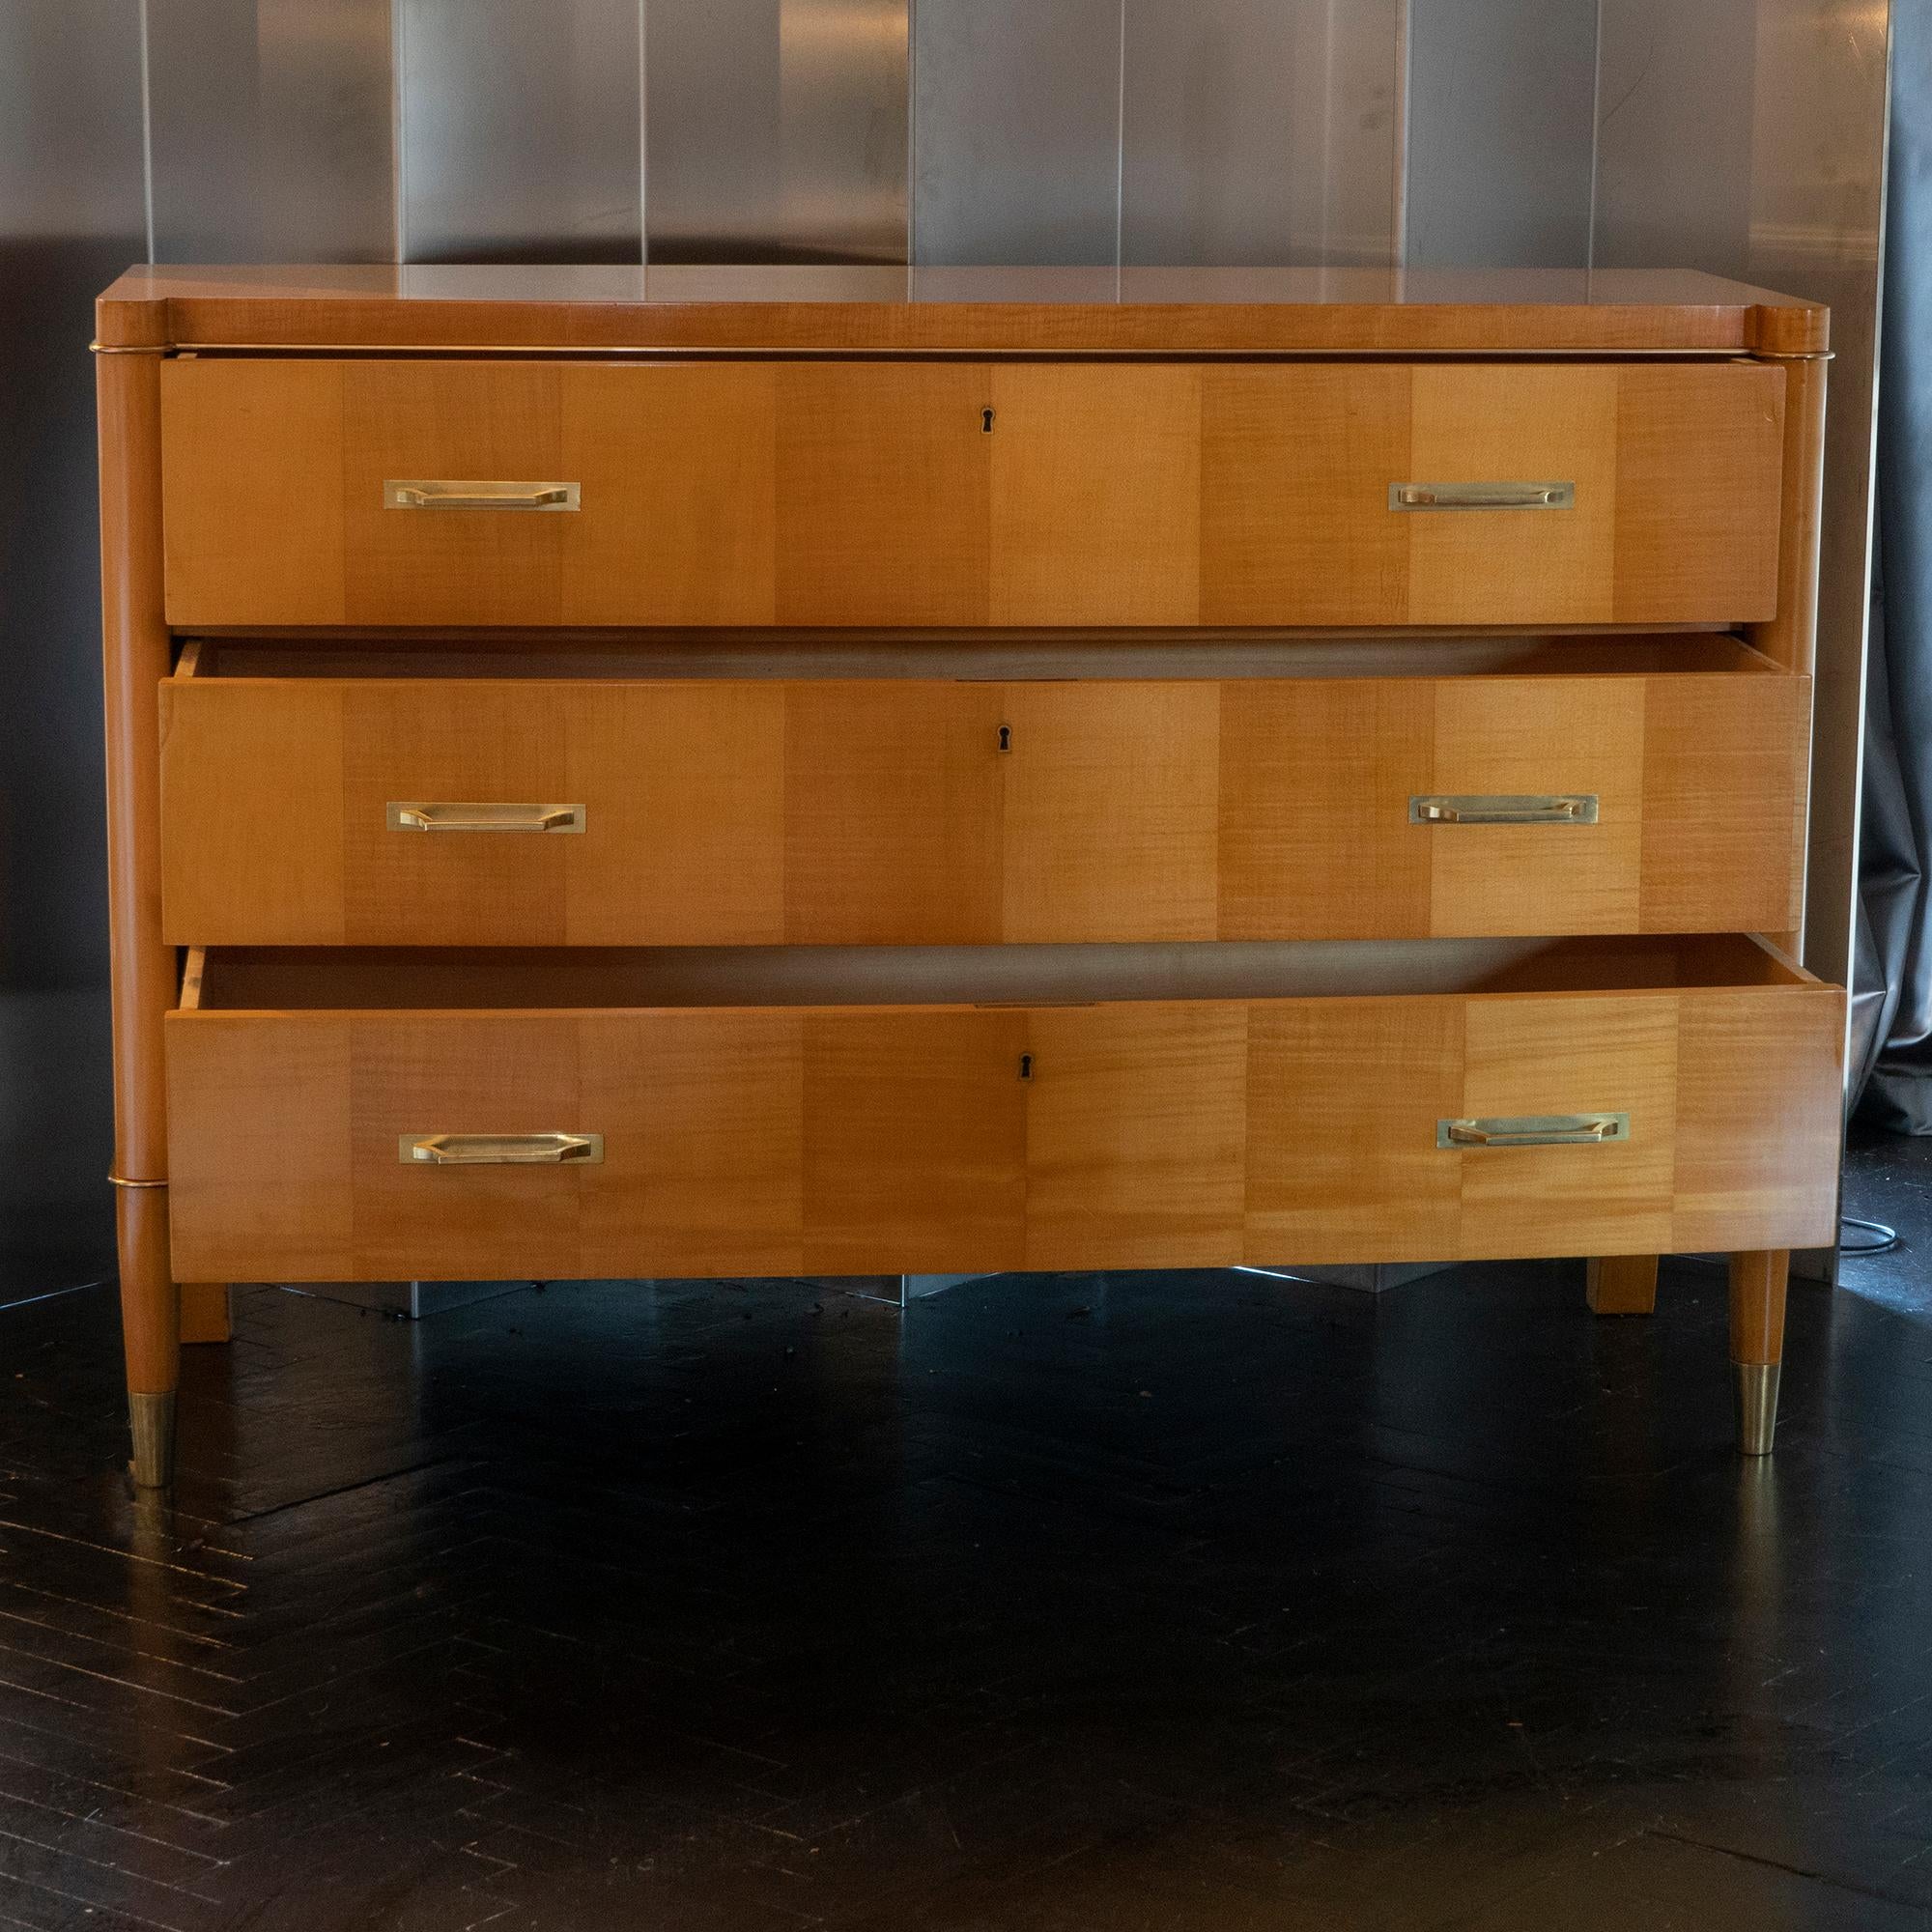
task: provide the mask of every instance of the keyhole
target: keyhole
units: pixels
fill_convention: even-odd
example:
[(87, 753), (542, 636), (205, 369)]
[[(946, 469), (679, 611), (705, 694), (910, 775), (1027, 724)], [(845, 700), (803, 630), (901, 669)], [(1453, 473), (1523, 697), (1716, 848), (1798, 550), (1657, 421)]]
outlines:
[(1011, 731), (1009, 726), (1003, 724), (999, 727), (998, 736), (998, 749), (1003, 753), (1011, 751)]
[(1025, 1053), (1020, 1056), (1019, 1068), (1019, 1078), (1023, 1081), (1031, 1081), (1033, 1074), (1033, 1056), (1029, 1053)]
[(981, 409), (981, 432), (991, 434), (994, 424), (995, 412), (992, 407), (988, 406)]

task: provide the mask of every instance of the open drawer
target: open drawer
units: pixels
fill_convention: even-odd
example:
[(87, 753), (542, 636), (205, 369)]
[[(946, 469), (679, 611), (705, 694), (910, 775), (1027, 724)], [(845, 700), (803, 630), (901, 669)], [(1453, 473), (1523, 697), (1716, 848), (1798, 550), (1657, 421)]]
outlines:
[(512, 953), (198, 952), (166, 1036), (175, 1272), (191, 1280), (655, 1276), (1100, 1268), (1786, 1248), (1829, 1242), (1834, 1227), (1843, 997), (1748, 938), (1321, 946)]
[(160, 369), (167, 615), (174, 627), (273, 625), (1731, 625), (1776, 613), (1785, 374), (1777, 365), (1738, 361), (1511, 361), (643, 360), (201, 355)]
[(1781, 674), (1735, 638), (1688, 637), (1314, 642), (743, 644), (396, 645), (384, 652), (213, 639), (162, 690), (162, 856), (164, 930), (176, 945), (899, 945), (1790, 930), (1799, 921), (1810, 681)]

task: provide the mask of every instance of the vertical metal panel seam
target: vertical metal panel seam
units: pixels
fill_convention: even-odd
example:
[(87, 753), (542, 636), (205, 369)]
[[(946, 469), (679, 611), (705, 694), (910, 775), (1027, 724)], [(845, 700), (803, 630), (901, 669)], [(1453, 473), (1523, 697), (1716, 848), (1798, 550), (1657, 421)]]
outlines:
[(917, 16), (919, 0), (907, 0), (906, 18), (906, 129), (905, 144), (906, 185), (905, 205), (907, 290), (910, 297), (913, 272), (919, 262), (916, 215), (918, 201), (917, 158), (918, 155), (918, 37)]
[(1120, 296), (1123, 262), (1124, 130), (1127, 14), (1127, 0), (1119, 0), (1118, 15), (1116, 124), (1116, 197), (1115, 246), (1116, 298)]
[(1410, 118), (1411, 0), (1397, 0), (1393, 121), (1394, 161), (1392, 185), (1393, 203), (1391, 217), (1391, 267), (1398, 270), (1406, 268)]
[(1593, 58), (1593, 89), (1591, 118), (1591, 159), (1585, 242), (1585, 270), (1594, 271), (1597, 231), (1597, 213), (1601, 160), (1601, 139), (1603, 124), (1604, 0), (1596, 0)]
[(651, 55), (649, 49), (651, 0), (638, 0), (638, 262), (647, 270), (651, 265)]
[(393, 256), (398, 266), (409, 263), (407, 153), (405, 127), (408, 44), (407, 14), (402, 0), (389, 0), (390, 39), (391, 158)]
[(146, 259), (152, 265), (156, 258), (155, 197), (154, 190), (152, 89), (150, 70), (150, 47), (149, 0), (138, 0), (138, 39), (142, 126), (142, 163)]
[(391, 237), (392, 257), (399, 266), (407, 262), (406, 193), (403, 114), (404, 110), (402, 29), (399, 13), (400, 0), (389, 0), (390, 43), (389, 74), (391, 152), (390, 173), (392, 203)]
[[(1890, 109), (1895, 35), (1893, 8), (1887, 6), (1882, 99), (1887, 104), (1881, 118), (1872, 331), (1872, 358), (1866, 472), (1871, 480), (1864, 506), (1861, 608), (1869, 613), (1877, 544), (1879, 400), (1885, 327), (1885, 272), (1893, 123)], [(1859, 668), (1850, 793), (1853, 802), (1849, 860), (1850, 899), (1834, 909), (1834, 919), (1841, 916), (1852, 933), (1847, 942), (1847, 960), (1854, 958), (1857, 948), (1867, 716), (1870, 698), (1871, 631), (1866, 623)], [(1808, 940), (1813, 899), (1807, 826), (1807, 851), (1800, 931), (1801, 959)], [(1846, 998), (1845, 1067), (1851, 1069), (1852, 1000)], [(1833, 1251), (1831, 1279), (1835, 1286), (1838, 1251)], [(1818, 744), (1814, 725), (1810, 759), (1815, 763)], [(1853, 977), (1848, 965), (1845, 979), (1849, 989)], [(1840, 1164), (1841, 1208), (1844, 1171)]]
[[(1323, 266), (1333, 263), (1336, 240), (1334, 219), (1336, 199), (1333, 183), (1339, 118), (1336, 107), (1339, 35), (1336, 29), (1336, 8), (1333, 0), (1329, 0), (1322, 35), (1322, 81), (1321, 102), (1321, 152), (1323, 158), (1323, 186), (1319, 232), (1319, 260)], [(1282, 74), (1283, 87), (1293, 96), (1293, 78), (1292, 70)]]

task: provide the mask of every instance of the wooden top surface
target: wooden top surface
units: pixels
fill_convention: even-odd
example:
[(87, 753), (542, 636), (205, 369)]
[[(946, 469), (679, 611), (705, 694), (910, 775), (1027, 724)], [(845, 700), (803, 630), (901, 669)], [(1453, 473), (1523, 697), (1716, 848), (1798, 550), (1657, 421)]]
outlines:
[(914, 269), (883, 267), (366, 266), (130, 268), (99, 298), (97, 334), (103, 347), (928, 353), (1001, 354), (1819, 354), (1829, 345), (1826, 308), (1692, 270), (1426, 270), (1264, 269)]

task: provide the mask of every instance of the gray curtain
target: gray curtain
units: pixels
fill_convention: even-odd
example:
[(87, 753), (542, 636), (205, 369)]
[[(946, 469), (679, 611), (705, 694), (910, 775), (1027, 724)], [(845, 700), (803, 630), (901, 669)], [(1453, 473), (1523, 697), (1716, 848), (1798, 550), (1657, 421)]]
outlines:
[(1867, 710), (1853, 1038), (1855, 1078), (1862, 1083), (1861, 1117), (1876, 1125), (1913, 1134), (1932, 1134), (1932, 356), (1923, 352), (1932, 342), (1932, 7), (1921, 2), (1893, 9), (1893, 100), (1878, 430), (1877, 540)]

